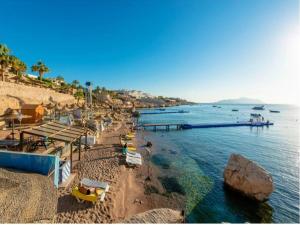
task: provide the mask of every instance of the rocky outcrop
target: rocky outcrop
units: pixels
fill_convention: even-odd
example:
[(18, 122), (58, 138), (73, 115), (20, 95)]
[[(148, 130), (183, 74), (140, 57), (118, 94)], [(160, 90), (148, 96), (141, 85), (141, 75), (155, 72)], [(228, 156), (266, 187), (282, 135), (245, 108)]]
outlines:
[(263, 201), (267, 200), (269, 196), (273, 191), (274, 189), (272, 177), (265, 169), (253, 162), (238, 154), (232, 154), (224, 171), (224, 180), (225, 184), (234, 189), (242, 193), (251, 198), (259, 201)]
[(148, 223), (146, 224), (153, 223), (182, 223), (184, 220), (182, 213), (179, 211), (166, 208), (162, 208), (160, 209), (155, 209), (147, 211), (143, 213), (140, 213), (129, 218), (124, 221), (121, 222), (123, 223)]
[(40, 104), (42, 103), (47, 104), (51, 102), (59, 103), (63, 105), (66, 104), (71, 104), (76, 102), (74, 97), (72, 95), (60, 93), (50, 89), (30, 86), (25, 86), (27, 85), (13, 83), (5, 82), (0, 81), (0, 115), (2, 115), (7, 108), (11, 108), (15, 109), (19, 108), (23, 104)]

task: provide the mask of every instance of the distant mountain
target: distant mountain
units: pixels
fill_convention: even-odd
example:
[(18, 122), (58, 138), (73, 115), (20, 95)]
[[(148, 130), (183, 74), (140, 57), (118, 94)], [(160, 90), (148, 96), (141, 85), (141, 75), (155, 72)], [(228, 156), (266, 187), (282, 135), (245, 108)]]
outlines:
[(261, 100), (248, 98), (242, 97), (243, 98), (233, 99), (229, 99), (221, 100), (214, 103), (217, 104), (256, 104), (260, 105), (261, 104), (265, 104), (265, 103), (261, 101)]

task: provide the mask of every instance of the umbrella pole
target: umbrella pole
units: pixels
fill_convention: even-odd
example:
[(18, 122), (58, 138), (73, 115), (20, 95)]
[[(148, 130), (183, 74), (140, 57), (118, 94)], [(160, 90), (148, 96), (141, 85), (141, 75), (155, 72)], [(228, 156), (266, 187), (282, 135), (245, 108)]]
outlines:
[(14, 141), (14, 119), (12, 119), (12, 138)]
[(21, 120), (18, 122), (20, 122), (19, 124), (20, 128), (19, 126), (19, 132), (21, 135)]

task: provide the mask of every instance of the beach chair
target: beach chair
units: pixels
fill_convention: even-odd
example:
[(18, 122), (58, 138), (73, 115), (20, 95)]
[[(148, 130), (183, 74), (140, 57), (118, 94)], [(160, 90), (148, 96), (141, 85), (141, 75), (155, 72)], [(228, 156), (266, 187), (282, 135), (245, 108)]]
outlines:
[(79, 191), (79, 187), (77, 186), (76, 186), (72, 188), (72, 194), (77, 200), (80, 203), (84, 201), (93, 202), (91, 203), (95, 204), (99, 198), (101, 202), (103, 202), (105, 197), (105, 191), (102, 189), (96, 189), (95, 193), (92, 193), (88, 195), (84, 194)]
[(142, 165), (142, 159), (140, 158), (133, 157), (129, 155), (126, 155), (126, 163), (130, 165)]
[(92, 202), (94, 205), (99, 198), (102, 203), (104, 201), (105, 195), (109, 190), (110, 185), (106, 182), (101, 182), (93, 180), (91, 180), (87, 178), (84, 178), (80, 181), (81, 185), (88, 187), (94, 188), (96, 189), (95, 193), (92, 193), (88, 195), (81, 193), (78, 186), (75, 186), (72, 190), (72, 195), (76, 198), (78, 202), (87, 201)]
[(141, 154), (136, 152), (129, 151), (128, 150), (126, 154), (131, 157), (137, 158), (141, 158)]
[(127, 150), (130, 151), (136, 151), (136, 148), (134, 147), (129, 147), (128, 145)]
[(131, 140), (136, 137), (133, 135), (127, 135), (125, 136), (126, 140)]
[(87, 178), (83, 178), (80, 183), (83, 185), (88, 187), (99, 188), (103, 189), (106, 192), (108, 192), (109, 188), (109, 184), (107, 182), (103, 182), (92, 180)]
[(126, 142), (127, 146), (132, 147), (134, 147), (134, 144), (133, 143), (129, 141), (121, 140), (121, 145), (124, 146)]

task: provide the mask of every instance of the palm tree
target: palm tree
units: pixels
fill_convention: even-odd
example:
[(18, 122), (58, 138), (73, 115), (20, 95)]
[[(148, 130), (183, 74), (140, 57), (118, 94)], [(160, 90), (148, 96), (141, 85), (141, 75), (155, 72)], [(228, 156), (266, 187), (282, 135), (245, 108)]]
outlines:
[(4, 81), (4, 77), (5, 73), (11, 64), (11, 59), (9, 55), (8, 54), (10, 53), (10, 49), (5, 45), (4, 44), (0, 44), (0, 64), (1, 66), (0, 70), (2, 77), (2, 81)]
[(16, 74), (18, 77), (18, 81), (19, 81), (26, 70), (27, 68), (26, 64), (16, 57), (15, 56), (11, 56), (12, 69), (11, 67), (12, 72)]
[(39, 74), (39, 78), (41, 81), (44, 74), (45, 73), (50, 72), (49, 68), (42, 62), (40, 61), (39, 60), (36, 64), (31, 67), (31, 70), (34, 72), (38, 72)]
[(10, 53), (10, 49), (5, 45), (4, 44), (0, 44), (0, 56), (3, 55), (8, 55)]
[(77, 88), (78, 84), (79, 86), (79, 81), (77, 80), (73, 80), (72, 83), (72, 87)]
[(84, 98), (84, 94), (82, 90), (83, 89), (78, 90), (74, 95), (74, 96), (77, 100), (77, 106), (79, 104), (79, 100)]
[(64, 77), (60, 75), (59, 74), (56, 78), (57, 80), (64, 81)]

